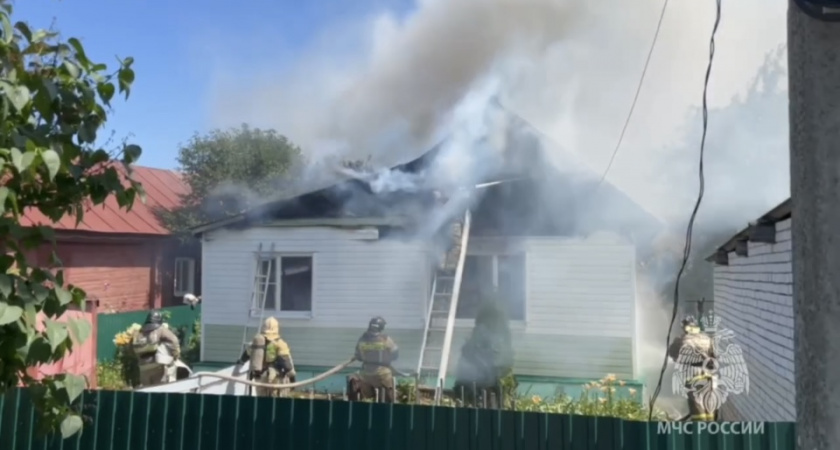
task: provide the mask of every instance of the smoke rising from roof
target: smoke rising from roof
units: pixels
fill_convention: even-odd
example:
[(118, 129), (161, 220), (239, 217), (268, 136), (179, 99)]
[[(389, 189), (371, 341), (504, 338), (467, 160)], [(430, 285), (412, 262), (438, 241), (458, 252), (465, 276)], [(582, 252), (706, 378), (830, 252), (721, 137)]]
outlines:
[[(661, 5), (660, 0), (642, 0), (604, 3), (549, 0), (421, 0), (406, 18), (386, 12), (325, 34), (325, 40), (341, 44), (317, 47), (297, 64), (265, 73), (263, 82), (216, 85), (213, 118), (219, 126), (244, 122), (278, 129), (304, 148), (315, 161), (336, 155), (353, 160), (371, 155), (378, 166), (390, 166), (415, 158), (448, 135), (435, 175), (437, 184), (471, 182), (504, 165), (505, 159), (494, 159), (511, 136), (511, 122), (504, 115), (494, 114), (489, 106), (497, 99), (545, 133), (539, 141), (549, 161), (561, 172), (598, 177), (606, 166), (630, 106)], [(784, 43), (785, 2), (745, 0), (725, 5), (709, 91), (711, 107), (706, 159), (706, 195), (695, 230), (736, 229), (788, 196), (786, 94), (782, 53), (769, 53)], [(635, 113), (623, 145), (607, 178), (650, 212), (665, 220), (676, 235), (659, 241), (678, 243), (675, 254), (681, 253), (683, 227), (699, 187), (696, 175), (700, 129), (699, 104), (715, 5), (702, 2), (671, 2)], [(387, 172), (379, 172), (379, 189), (393, 188), (414, 180), (387, 178)], [(614, 205), (592, 204), (591, 208), (609, 209), (613, 222), (626, 221), (625, 213)], [(659, 349), (664, 341), (665, 329), (649, 339)], [(658, 300), (649, 299), (649, 309), (659, 307)], [(571, 188), (569, 196), (581, 195), (583, 190)], [(348, 43), (362, 43), (350, 52)], [(649, 365), (658, 371), (659, 358)], [(321, 176), (308, 171), (306, 178)], [(661, 274), (672, 276), (676, 269)]]

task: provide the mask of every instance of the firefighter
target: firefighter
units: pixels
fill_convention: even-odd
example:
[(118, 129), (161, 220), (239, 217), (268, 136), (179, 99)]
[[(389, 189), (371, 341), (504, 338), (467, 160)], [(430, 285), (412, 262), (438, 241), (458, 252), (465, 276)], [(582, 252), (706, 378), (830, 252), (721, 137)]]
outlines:
[[(253, 339), (250, 346), (244, 351), (236, 365), (240, 365), (250, 360), (250, 379), (269, 384), (281, 384), (286, 377), (291, 383), (295, 382), (296, 374), (289, 346), (280, 336), (279, 324), (276, 318), (270, 317), (264, 320), (261, 331)], [(279, 396), (279, 390), (257, 387), (256, 392), (257, 396)]]
[[(138, 360), (140, 386), (147, 387), (167, 381), (173, 381), (174, 377), (168, 376), (176, 370), (175, 362), (180, 358), (180, 345), (178, 337), (164, 324), (161, 312), (155, 309), (149, 313), (143, 326), (132, 335), (132, 349)], [(165, 353), (160, 351), (165, 349)]]
[(697, 322), (691, 315), (682, 320), (683, 335), (675, 339), (670, 346), (668, 351), (669, 357), (675, 361), (679, 374), (684, 380), (688, 402), (689, 414), (682, 420), (701, 421), (715, 421), (717, 411), (709, 411), (704, 404), (703, 398), (714, 393), (710, 392), (714, 387), (708, 365), (714, 361), (714, 347), (712, 338), (707, 334), (703, 332)]
[[(463, 224), (459, 218), (455, 218), (446, 223), (443, 231), (444, 235), (440, 236), (444, 246), (443, 254), (439, 266), (439, 270), (444, 273), (453, 275), (457, 267), (460, 255)], [(435, 197), (440, 204), (444, 204), (448, 201), (448, 197), (440, 191), (435, 191)]]
[(383, 317), (375, 317), (370, 320), (367, 331), (358, 340), (355, 351), (355, 358), (362, 363), (361, 371), (348, 377), (348, 386), (351, 400), (359, 400), (371, 398), (378, 398), (391, 404), (394, 400), (394, 391), (395, 387), (391, 364), (398, 359), (399, 349), (393, 340), (387, 335), (383, 333), (386, 323)]

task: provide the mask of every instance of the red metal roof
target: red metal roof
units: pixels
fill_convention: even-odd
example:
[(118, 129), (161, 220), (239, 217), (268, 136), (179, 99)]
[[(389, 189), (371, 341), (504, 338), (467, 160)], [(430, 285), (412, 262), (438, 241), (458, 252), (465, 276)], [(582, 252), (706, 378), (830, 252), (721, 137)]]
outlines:
[(180, 199), (189, 189), (178, 172), (162, 169), (133, 166), (133, 178), (141, 183), (146, 192), (146, 204), (142, 204), (138, 197), (129, 213), (119, 207), (115, 197), (109, 196), (104, 203), (96, 206), (88, 206), (84, 213), (83, 222), (76, 226), (74, 217), (64, 217), (58, 223), (52, 224), (50, 219), (34, 209), (28, 210), (20, 223), (25, 226), (40, 225), (49, 225), (58, 230), (74, 230), (107, 233), (121, 233), (159, 235), (171, 234), (157, 219), (153, 211), (156, 206), (171, 209), (180, 205)]

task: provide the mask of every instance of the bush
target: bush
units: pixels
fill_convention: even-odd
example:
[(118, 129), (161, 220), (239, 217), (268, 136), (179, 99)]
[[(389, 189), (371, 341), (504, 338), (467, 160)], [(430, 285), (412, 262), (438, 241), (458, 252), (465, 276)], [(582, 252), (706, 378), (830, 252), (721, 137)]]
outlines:
[(463, 394), (462, 396), (467, 402), (474, 403), (484, 396), (490, 398), (489, 392), (502, 392), (503, 404), (508, 406), (512, 400), (518, 383), (513, 375), (514, 353), (507, 315), (497, 301), (488, 301), (482, 306), (477, 315), (472, 333), (461, 349), (461, 358), (458, 365), (454, 390)]
[(192, 333), (184, 346), (184, 350), (182, 352), (182, 359), (186, 364), (191, 365), (200, 362), (201, 342), (201, 315), (197, 316), (193, 325)]
[[(520, 411), (567, 414), (607, 417), (612, 417), (636, 421), (648, 421), (649, 409), (640, 399), (636, 390), (626, 386), (625, 382), (617, 379), (614, 375), (608, 375), (604, 378), (584, 385), (584, 391), (577, 400), (567, 396), (555, 398), (542, 398), (538, 396), (522, 396), (515, 401), (515, 410)], [(666, 414), (658, 410), (654, 410), (654, 420), (669, 420)]]
[(104, 370), (118, 371), (120, 377), (124, 386), (131, 388), (139, 385), (139, 369), (137, 359), (133, 352), (131, 347), (133, 334), (142, 328), (140, 324), (134, 323), (125, 330), (116, 334), (113, 341), (116, 347), (115, 355), (113, 363), (105, 367)]
[(131, 388), (126, 383), (123, 372), (123, 368), (121, 363), (117, 361), (105, 361), (97, 364), (97, 376), (98, 388), (106, 390), (125, 390)]

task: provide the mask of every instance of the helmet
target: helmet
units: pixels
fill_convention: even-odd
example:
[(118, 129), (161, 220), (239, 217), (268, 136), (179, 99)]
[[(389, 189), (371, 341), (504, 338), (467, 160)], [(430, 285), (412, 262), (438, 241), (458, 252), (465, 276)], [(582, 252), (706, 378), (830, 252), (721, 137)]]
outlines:
[(279, 323), (275, 317), (269, 317), (264, 320), (262, 327), (261, 334), (265, 335), (266, 337), (270, 337), (274, 338), (279, 337)]
[(697, 333), (701, 331), (696, 319), (692, 315), (688, 315), (682, 320), (682, 324), (683, 330), (687, 333)]
[(370, 319), (368, 330), (376, 332), (380, 332), (384, 330), (386, 323), (385, 319), (379, 316)]
[(151, 310), (148, 315), (145, 322), (146, 324), (163, 325), (163, 318), (162, 313), (158, 310)]

